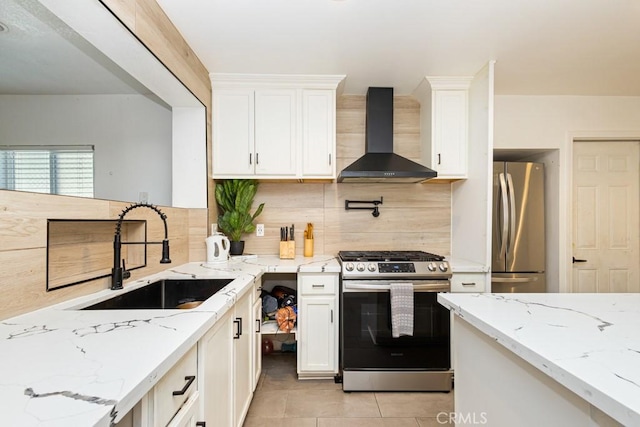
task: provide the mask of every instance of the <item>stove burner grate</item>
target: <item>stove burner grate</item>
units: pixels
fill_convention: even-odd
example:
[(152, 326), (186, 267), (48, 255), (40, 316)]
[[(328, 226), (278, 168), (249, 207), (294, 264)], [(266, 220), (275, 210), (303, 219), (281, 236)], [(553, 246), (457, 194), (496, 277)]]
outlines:
[(438, 255), (422, 251), (340, 251), (338, 254), (341, 260), (345, 262), (373, 262), (380, 261), (384, 262), (389, 261), (440, 261), (445, 260), (443, 256)]

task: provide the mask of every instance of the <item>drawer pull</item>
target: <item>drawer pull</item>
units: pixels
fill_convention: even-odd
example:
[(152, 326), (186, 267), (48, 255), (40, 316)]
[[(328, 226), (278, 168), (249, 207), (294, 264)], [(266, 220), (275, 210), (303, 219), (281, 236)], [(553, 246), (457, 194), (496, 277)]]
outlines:
[(187, 381), (182, 390), (177, 391), (173, 391), (173, 396), (175, 396), (184, 395), (188, 389), (194, 381), (196, 377), (194, 376), (186, 376), (183, 378)]
[(195, 422), (196, 427), (206, 427), (206, 423), (205, 421)]
[(324, 288), (325, 285), (323, 284), (314, 284), (313, 283), (312, 288)]
[(233, 339), (239, 339), (242, 334), (242, 318), (235, 318), (237, 319), (232, 322), (235, 324), (237, 324), (237, 331), (234, 336)]
[(476, 283), (474, 282), (461, 282), (462, 286), (476, 286)]

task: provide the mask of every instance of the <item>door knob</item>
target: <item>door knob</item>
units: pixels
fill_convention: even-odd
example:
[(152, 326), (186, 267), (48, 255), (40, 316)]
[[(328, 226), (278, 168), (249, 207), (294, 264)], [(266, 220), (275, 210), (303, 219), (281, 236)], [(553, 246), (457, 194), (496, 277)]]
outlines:
[(585, 259), (577, 259), (574, 257), (572, 257), (572, 263), (584, 263), (588, 261)]

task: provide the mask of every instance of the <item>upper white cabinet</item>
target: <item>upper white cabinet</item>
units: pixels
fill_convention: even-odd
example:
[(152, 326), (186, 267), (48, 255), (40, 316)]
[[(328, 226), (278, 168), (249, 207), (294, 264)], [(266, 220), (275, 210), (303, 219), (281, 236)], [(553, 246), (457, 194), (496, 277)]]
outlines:
[(336, 95), (334, 90), (302, 90), (302, 176), (332, 177), (336, 177), (335, 159), (336, 149), (335, 129), (336, 105)]
[(296, 94), (294, 90), (221, 89), (215, 92), (213, 101), (214, 141), (218, 141), (213, 150), (214, 169), (217, 174), (232, 175), (239, 177), (248, 177), (256, 175), (271, 176), (296, 176), (296, 148), (295, 144), (296, 124)]
[(316, 179), (334, 179), (336, 175), (335, 159), (336, 145), (336, 95), (345, 76), (307, 76), (211, 74), (213, 93), (213, 178)]
[(296, 126), (296, 92), (292, 90), (255, 90), (254, 136), (255, 140), (254, 160), (255, 174), (265, 176), (294, 176), (296, 172), (296, 146), (295, 142)]
[(413, 94), (421, 102), (421, 132), (423, 161), (425, 165), (437, 171), (439, 179), (465, 179), (468, 175), (469, 107), (469, 88), (473, 77), (426, 77)]
[(239, 176), (249, 176), (254, 174), (254, 104), (254, 90), (222, 90), (213, 93), (213, 122), (217, 125), (213, 126), (213, 141), (225, 141), (225, 143), (213, 144), (213, 167), (217, 174), (233, 174)]

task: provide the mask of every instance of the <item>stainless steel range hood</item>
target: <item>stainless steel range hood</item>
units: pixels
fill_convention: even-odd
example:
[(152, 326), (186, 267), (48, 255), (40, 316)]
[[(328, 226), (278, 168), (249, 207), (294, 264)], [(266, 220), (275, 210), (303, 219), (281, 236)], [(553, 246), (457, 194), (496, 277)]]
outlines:
[(417, 183), (436, 177), (437, 172), (415, 162), (393, 153), (393, 88), (380, 88), (370, 87), (367, 92), (366, 107), (366, 132), (365, 136), (366, 154), (340, 172), (337, 181), (346, 183), (359, 182), (400, 183)]

